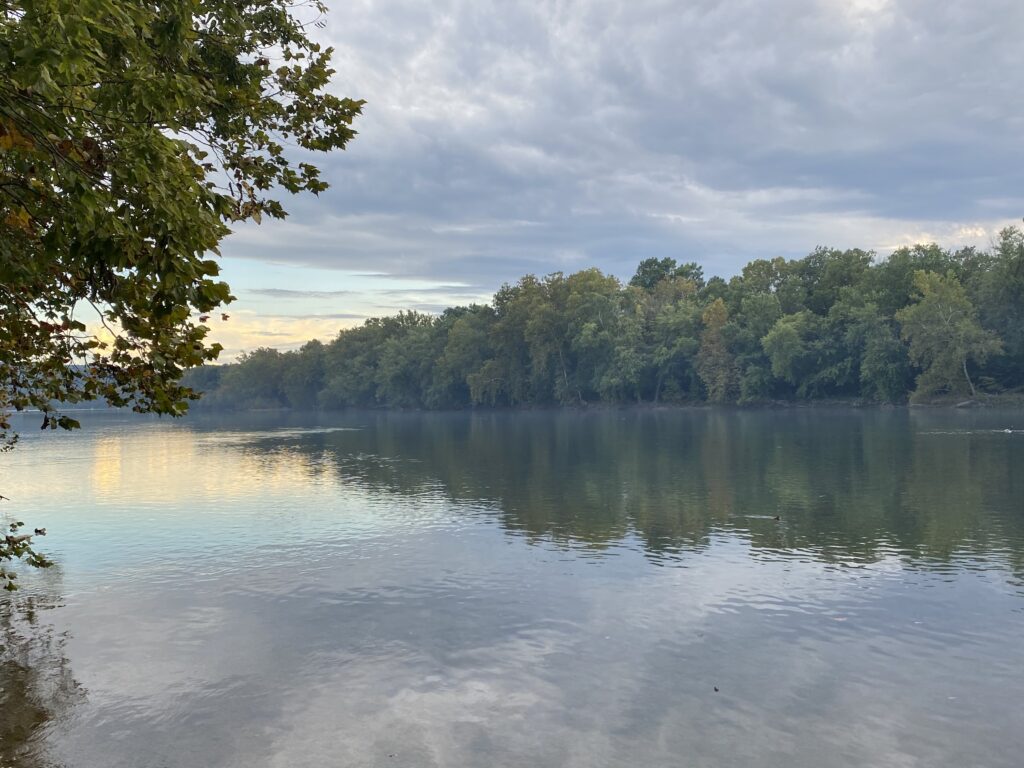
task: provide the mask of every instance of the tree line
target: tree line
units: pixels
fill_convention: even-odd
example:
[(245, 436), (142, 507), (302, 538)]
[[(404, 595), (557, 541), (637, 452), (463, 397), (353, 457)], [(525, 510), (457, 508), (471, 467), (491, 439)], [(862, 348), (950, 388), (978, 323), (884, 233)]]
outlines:
[(705, 279), (698, 264), (651, 258), (642, 261), (627, 285), (593, 268), (571, 274), (529, 275), (498, 290), (490, 304), (453, 307), (436, 316), (412, 311), (367, 320), (362, 326), (343, 330), (330, 342), (311, 341), (295, 352), (262, 348), (242, 355), (237, 363), (194, 370), (186, 383), (204, 393), (210, 407), (326, 409), (353, 407), (442, 408), (643, 403), (752, 403), (785, 400), (846, 399), (882, 403), (1019, 390), (1024, 386), (1024, 232), (1015, 226), (1004, 229), (991, 248), (944, 249), (934, 244), (900, 248), (883, 260), (866, 250), (818, 248), (802, 259), (761, 259), (750, 262), (735, 277)]

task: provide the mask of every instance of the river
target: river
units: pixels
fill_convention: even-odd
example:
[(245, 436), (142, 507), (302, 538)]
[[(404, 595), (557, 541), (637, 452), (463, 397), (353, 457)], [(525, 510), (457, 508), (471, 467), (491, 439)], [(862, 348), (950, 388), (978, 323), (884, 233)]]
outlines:
[(0, 704), (0, 765), (22, 768), (383, 767), (671, 766), (1017, 768), (1024, 750), (1024, 411), (817, 408), (431, 414), (255, 415), (164, 420), (90, 412), (73, 435), (38, 431), (35, 418), (15, 420), (24, 436), (14, 452), (0, 455), (1, 513), (49, 530), (37, 543), (57, 564), (44, 572), (22, 572), (23, 588), (4, 604)]

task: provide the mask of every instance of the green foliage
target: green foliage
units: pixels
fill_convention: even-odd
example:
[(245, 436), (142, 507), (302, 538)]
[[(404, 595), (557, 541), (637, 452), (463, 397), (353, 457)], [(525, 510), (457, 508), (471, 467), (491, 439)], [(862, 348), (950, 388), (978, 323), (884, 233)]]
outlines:
[[(277, 191), (318, 193), (326, 187), (314, 165), (288, 158), (287, 145), (311, 152), (342, 148), (354, 134), (351, 124), (363, 103), (327, 94), (331, 53), (308, 38), (304, 23), (289, 0), (174, 0), (149, 4), (138, 0), (0, 0), (0, 410), (35, 408), (51, 415), (55, 403), (102, 399), (113, 405), (174, 415), (183, 413), (193, 393), (179, 382), (184, 370), (215, 359), (220, 346), (206, 342), (212, 313), (232, 298), (211, 258), (233, 222), (285, 216)], [(325, 6), (315, 2), (305, 9), (322, 14)], [(74, 426), (57, 418), (45, 422), (51, 426)]]
[(704, 284), (702, 267), (692, 261), (678, 266), (675, 259), (668, 257), (660, 259), (651, 257), (642, 261), (628, 284), (646, 290), (651, 290), (662, 281), (674, 278), (681, 278), (694, 283), (700, 287)]
[(235, 391), (255, 408), (268, 408), (283, 407), (285, 403), (282, 387), (287, 355), (270, 348), (259, 348), (250, 353), (243, 353), (238, 361), (242, 364), (225, 370), (221, 379), (221, 386), (228, 390)]
[(434, 404), (435, 396), (433, 389), (434, 369), (437, 360), (444, 351), (445, 339), (438, 331), (438, 324), (434, 318), (420, 313), (411, 312), (402, 315), (401, 333), (393, 335), (385, 341), (380, 351), (376, 377), (377, 385), (376, 398), (378, 402), (391, 404), (401, 408), (416, 408)]
[[(75, 428), (78, 422), (59, 413), (59, 405), (96, 400), (141, 412), (180, 415), (197, 395), (180, 381), (185, 370), (216, 359), (221, 347), (207, 341), (211, 319), (232, 297), (213, 256), (233, 223), (285, 217), (279, 193), (322, 192), (326, 187), (308, 153), (342, 148), (354, 135), (351, 125), (363, 103), (327, 94), (332, 53), (309, 38), (305, 28), (326, 11), (321, 1), (299, 5), (287, 0), (0, 0), (0, 441), (12, 441), (7, 413), (32, 408), (43, 412), (42, 428)], [(251, 397), (283, 401), (276, 378)], [(280, 363), (263, 350), (245, 361), (253, 367)], [(27, 555), (8, 539), (0, 557)], [(230, 371), (223, 386), (235, 387), (239, 377)]]
[(983, 363), (991, 356), (1002, 352), (1002, 343), (994, 332), (983, 329), (977, 318), (977, 314), (963, 287), (951, 272), (944, 275), (920, 270), (915, 273), (914, 282), (916, 302), (896, 313), (896, 318), (902, 326), (901, 335), (909, 344), (910, 359), (923, 370), (918, 377), (915, 396), (920, 397), (940, 392), (959, 393), (968, 391), (975, 396), (976, 390), (968, 368), (969, 363)]
[(996, 248), (984, 265), (985, 269), (977, 271), (970, 285), (977, 292), (973, 298), (983, 326), (994, 331), (1004, 342), (1006, 353), (991, 362), (987, 372), (1003, 387), (1008, 388), (1021, 383), (1020, 371), (1024, 370), (1024, 232), (1014, 226), (1001, 232)]
[[(635, 298), (642, 324), (639, 353), (644, 372), (643, 385), (636, 399), (642, 399), (646, 390), (653, 402), (661, 402), (668, 384), (675, 399), (679, 399), (685, 392), (697, 389), (696, 373), (694, 369), (694, 356), (698, 348), (701, 329), (701, 309), (696, 299), (697, 284), (688, 278), (675, 277), (657, 284), (653, 290), (642, 293)], [(652, 378), (654, 390), (650, 394)]]
[(704, 327), (697, 359), (698, 373), (707, 390), (708, 400), (714, 403), (728, 402), (734, 395), (737, 371), (733, 357), (729, 350), (724, 330), (728, 319), (728, 311), (722, 299), (716, 299), (704, 311), (702, 317)]
[(280, 385), (281, 399), (291, 407), (303, 410), (316, 410), (319, 404), (318, 399), (323, 383), (325, 371), (325, 354), (324, 345), (316, 339), (305, 344), (291, 359), (285, 358)]
[(800, 313), (781, 318), (763, 338), (762, 345), (771, 362), (772, 371), (775, 376), (793, 384), (799, 383), (802, 374), (807, 367), (808, 347), (805, 337), (808, 320), (806, 314)]
[(24, 523), (20, 522), (13, 522), (8, 525), (9, 532), (0, 541), (0, 581), (5, 591), (13, 591), (17, 589), (17, 573), (9, 568), (8, 564), (15, 560), (20, 560), (32, 566), (43, 568), (51, 566), (51, 562), (32, 548), (32, 540), (34, 535), (45, 535), (45, 529), (35, 529), (34, 534), (21, 533)]
[[(644, 260), (627, 286), (593, 268), (568, 275), (528, 276), (497, 291), (491, 305), (454, 308), (437, 317), (411, 313), (367, 321), (363, 326), (343, 331), (332, 342), (273, 357), (261, 349), (236, 365), (219, 368), (220, 385), (201, 368), (190, 382), (200, 388), (200, 374), (211, 379), (209, 403), (255, 408), (270, 401), (292, 407), (362, 407), (457, 408), (479, 406), (574, 405), (593, 403), (731, 402), (748, 403), (781, 400), (840, 399), (890, 403), (906, 402), (918, 374), (918, 395), (966, 390), (976, 381), (998, 389), (1024, 385), (1024, 357), (996, 356), (999, 334), (1024, 345), (1019, 322), (1024, 286), (1015, 273), (1024, 263), (1024, 235), (1010, 227), (991, 253), (967, 249), (951, 253), (933, 245), (897, 250), (889, 260), (875, 261), (869, 252), (818, 248), (803, 260), (757, 260), (728, 282), (716, 277), (704, 283), (699, 271), (665, 258)], [(941, 267), (944, 275), (906, 270), (921, 263)]]
[(823, 397), (845, 393), (852, 377), (850, 373), (856, 362), (839, 343), (842, 337), (833, 321), (807, 309), (780, 318), (762, 340), (762, 346), (770, 361), (773, 375), (794, 387), (797, 396), (802, 398)]

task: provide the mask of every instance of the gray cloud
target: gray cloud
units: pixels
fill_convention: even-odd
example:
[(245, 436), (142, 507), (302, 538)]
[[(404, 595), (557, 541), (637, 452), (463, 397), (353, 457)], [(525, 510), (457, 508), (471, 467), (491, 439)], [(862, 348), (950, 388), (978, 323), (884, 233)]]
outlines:
[(300, 290), (269, 288), (260, 288), (258, 289), (248, 289), (247, 293), (271, 298), (284, 299), (310, 299), (321, 298), (328, 299), (351, 294), (351, 291), (345, 290), (324, 291), (314, 290)]
[(226, 245), (230, 255), (494, 288), (527, 272), (544, 273), (593, 265), (626, 277), (642, 257), (667, 255), (700, 261), (708, 273), (730, 274), (749, 258), (770, 255), (800, 256), (820, 244), (887, 249), (913, 239), (985, 243), (993, 230), (1024, 213), (1024, 101), (1024, 52), (1017, 32), (1024, 27), (1024, 5), (1014, 0), (932, 2), (928, 0), (717, 0), (602, 0), (555, 3), (443, 0), (433, 3), (364, 0), (333, 10), (325, 34), (336, 49), (336, 91), (369, 101), (349, 151), (321, 160), (332, 189), (318, 198), (288, 200), (291, 218), (263, 227), (243, 227)]
[[(402, 310), (412, 310), (428, 314), (441, 314), (447, 309), (453, 306), (453, 303), (433, 302), (423, 302), (413, 300), (402, 303)], [(395, 307), (388, 305), (377, 305), (375, 315), (380, 316), (389, 315), (395, 313)]]
[[(312, 313), (310, 314), (275, 314), (263, 315), (263, 317), (275, 319), (298, 320), (317, 320), (321, 319), (325, 320), (340, 319), (364, 319), (367, 315), (356, 313)], [(289, 334), (279, 334), (283, 336)]]
[(420, 296), (424, 295), (433, 296), (437, 295), (450, 296), (475, 297), (481, 293), (480, 287), (469, 285), (445, 285), (441, 285), (419, 288), (395, 289), (387, 289), (379, 291), (379, 295), (391, 298), (406, 298), (412, 296)]

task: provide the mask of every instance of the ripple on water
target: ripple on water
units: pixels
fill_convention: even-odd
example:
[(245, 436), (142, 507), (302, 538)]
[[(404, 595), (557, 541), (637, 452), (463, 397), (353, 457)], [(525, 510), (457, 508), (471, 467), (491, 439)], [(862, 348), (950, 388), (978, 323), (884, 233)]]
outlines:
[[(772, 768), (829, 765), (1015, 766), (1024, 656), (1024, 522), (1019, 513), (1024, 449), (985, 415), (953, 416), (839, 411), (810, 415), (708, 411), (511, 418), (467, 415), (447, 418), (362, 416), (347, 423), (233, 428), (110, 424), (66, 444), (33, 439), (3, 471), (20, 499), (39, 498), (59, 570), (25, 576), (25, 594), (57, 608), (36, 611), (36, 624), (64, 641), (39, 647), (38, 667), (64, 672), (84, 693), (77, 700), (39, 704), (49, 719), (22, 748), (66, 766), (433, 765), (754, 765)], [(34, 692), (41, 703), (54, 688)]]

